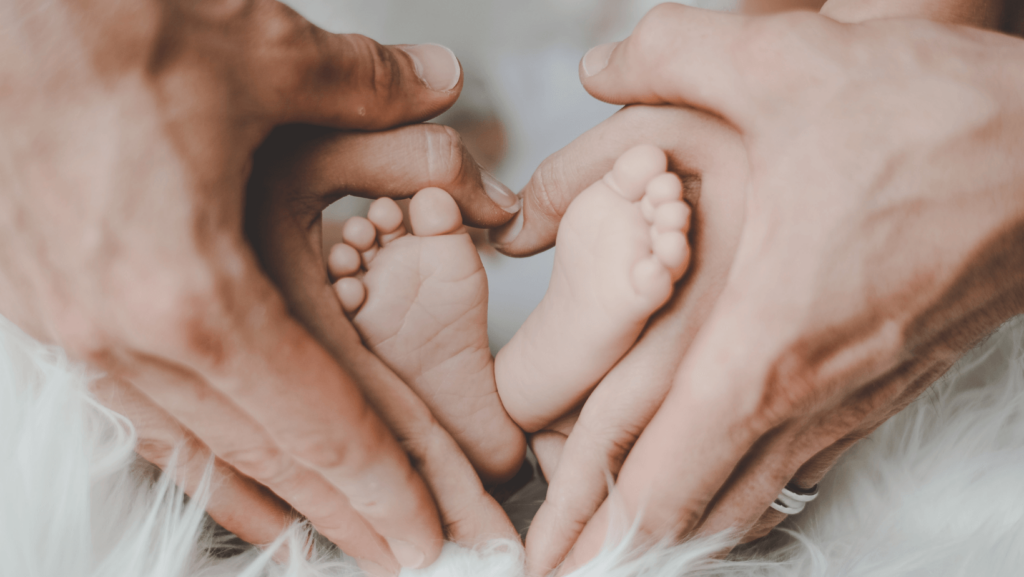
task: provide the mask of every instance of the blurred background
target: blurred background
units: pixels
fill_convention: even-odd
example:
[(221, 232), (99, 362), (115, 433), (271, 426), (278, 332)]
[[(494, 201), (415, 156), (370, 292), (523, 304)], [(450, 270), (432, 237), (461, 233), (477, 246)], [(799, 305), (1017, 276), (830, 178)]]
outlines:
[[(288, 4), (321, 27), (335, 33), (360, 33), (386, 44), (441, 43), (455, 51), (465, 70), (464, 90), (456, 106), (434, 121), (455, 127), (480, 165), (517, 192), (525, 185), (540, 162), (612, 114), (618, 108), (595, 100), (580, 87), (577, 64), (587, 49), (599, 43), (622, 39), (658, 0), (287, 0)], [(552, 250), (524, 260), (504, 257), (479, 242), (490, 285), (490, 332), (493, 351), (505, 344), (541, 299), (548, 282), (553, 260)], [(813, 0), (692, 0), (683, 3), (707, 9), (760, 11), (813, 4)], [(325, 211), (325, 243), (336, 243), (341, 221), (353, 214), (365, 214), (367, 201), (348, 197)]]

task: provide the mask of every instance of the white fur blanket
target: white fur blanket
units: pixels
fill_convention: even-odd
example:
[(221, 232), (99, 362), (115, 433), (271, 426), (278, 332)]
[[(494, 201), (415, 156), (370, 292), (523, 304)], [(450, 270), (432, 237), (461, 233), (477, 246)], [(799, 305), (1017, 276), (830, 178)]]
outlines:
[[(683, 575), (836, 576), (991, 576), (1024, 574), (1024, 323), (1019, 319), (1009, 323), (967, 357), (911, 407), (852, 450), (822, 484), (822, 497), (765, 543), (725, 561), (710, 562), (703, 560), (716, 543), (690, 543), (630, 557), (626, 548), (610, 549), (579, 572), (602, 577), (674, 577)], [(355, 574), (359, 571), (334, 549), (321, 545), (310, 562), (293, 555), (290, 566), (275, 565), (266, 554), (250, 547), (224, 554), (231, 546), (202, 514), (203, 495), (187, 501), (170, 483), (133, 457), (133, 432), (128, 422), (97, 405), (87, 393), (88, 373), (57, 350), (35, 343), (0, 317), (0, 559), (0, 575), (14, 577), (81, 577), (277, 576), (327, 576)], [(402, 577), (520, 577), (523, 555), (517, 543), (501, 542), (476, 552), (449, 545), (436, 565), (421, 571), (407, 571)], [(303, 533), (297, 526), (290, 536), (297, 544)]]

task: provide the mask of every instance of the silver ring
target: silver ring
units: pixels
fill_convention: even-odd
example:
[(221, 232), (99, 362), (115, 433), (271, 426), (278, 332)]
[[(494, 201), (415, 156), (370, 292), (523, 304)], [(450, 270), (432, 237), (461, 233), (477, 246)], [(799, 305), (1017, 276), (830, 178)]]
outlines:
[(791, 483), (785, 487), (771, 504), (770, 507), (787, 515), (794, 515), (802, 512), (807, 504), (817, 498), (818, 494), (818, 484), (809, 489), (798, 488), (795, 484)]

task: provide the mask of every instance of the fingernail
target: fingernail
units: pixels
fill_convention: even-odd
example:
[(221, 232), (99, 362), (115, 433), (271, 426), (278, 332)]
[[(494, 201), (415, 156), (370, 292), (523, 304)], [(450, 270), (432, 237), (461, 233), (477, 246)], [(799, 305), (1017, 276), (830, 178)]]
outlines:
[(602, 44), (592, 48), (585, 55), (582, 60), (582, 65), (584, 73), (589, 77), (594, 75), (600, 72), (607, 67), (612, 53), (619, 42), (612, 42), (610, 43)]
[(509, 189), (488, 172), (481, 170), (481, 176), (485, 192), (491, 200), (507, 212), (514, 214), (520, 211), (521, 205), (519, 198)]
[(365, 572), (373, 577), (395, 577), (396, 573), (395, 571), (390, 571), (378, 564), (364, 559), (357, 559), (357, 563)]
[(445, 92), (452, 90), (458, 83), (462, 73), (460, 64), (454, 53), (446, 47), (438, 44), (400, 45), (400, 49), (407, 53), (413, 61), (416, 73), (420, 80), (431, 90)]
[(398, 539), (389, 539), (388, 542), (390, 548), (396, 559), (403, 568), (409, 568), (413, 569), (420, 568), (425, 559), (425, 555), (419, 548), (408, 542)]
[(520, 233), (523, 227), (524, 219), (524, 211), (520, 211), (512, 221), (498, 228), (492, 230), (490, 234), (490, 239), (493, 244), (500, 246), (507, 245), (513, 242)]

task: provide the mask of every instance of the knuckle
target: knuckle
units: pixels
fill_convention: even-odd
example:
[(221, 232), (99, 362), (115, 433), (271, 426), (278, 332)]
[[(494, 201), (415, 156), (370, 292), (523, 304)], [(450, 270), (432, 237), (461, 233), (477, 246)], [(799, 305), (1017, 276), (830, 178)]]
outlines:
[(427, 163), (426, 172), (431, 183), (443, 186), (457, 181), (465, 172), (467, 165), (462, 138), (459, 132), (449, 126), (433, 124), (424, 125), (424, 136), (427, 154), (426, 159)]
[(358, 443), (350, 443), (344, 438), (327, 438), (317, 435), (307, 435), (288, 443), (288, 450), (294, 455), (310, 466), (321, 471), (345, 471), (361, 467), (361, 464), (372, 460), (372, 454)]
[(753, 407), (753, 411), (747, 417), (754, 426), (754, 430), (762, 434), (776, 427), (782, 423), (808, 410), (818, 379), (817, 371), (807, 358), (807, 352), (802, 347), (790, 346), (780, 353), (770, 365), (763, 381), (763, 385), (758, 402)]
[(572, 200), (579, 191), (565, 185), (572, 181), (567, 177), (565, 165), (557, 155), (547, 158), (537, 169), (532, 177), (528, 186), (532, 209), (539, 209), (539, 213), (549, 218), (561, 219)]
[(219, 455), (221, 459), (230, 464), (244, 474), (268, 486), (280, 485), (292, 472), (294, 465), (290, 459), (277, 447), (265, 445), (255, 445), (236, 448), (226, 451)]
[(115, 344), (105, 326), (88, 318), (77, 312), (66, 311), (56, 320), (53, 332), (56, 337), (57, 344), (64, 348), (71, 357), (87, 363), (103, 370), (111, 370), (115, 364), (114, 356)]
[(664, 49), (666, 39), (673, 37), (677, 33), (674, 29), (677, 24), (675, 20), (679, 5), (670, 3), (663, 3), (656, 6), (646, 13), (634, 29), (630, 37), (630, 46), (644, 54), (651, 54)]
[(309, 49), (316, 46), (315, 37), (316, 29), (296, 13), (282, 4), (272, 3), (263, 3), (265, 7), (252, 15), (257, 19), (258, 32), (261, 48), (258, 54), (263, 57), (256, 60), (257, 64), (276, 61), (289, 61), (290, 65), (262, 66), (261, 75), (272, 72), (272, 78), (282, 85), (299, 88), (310, 68), (316, 66), (315, 50)]
[(315, 443), (308, 447), (301, 447), (296, 450), (296, 453), (303, 456), (303, 459), (315, 468), (325, 471), (341, 469), (352, 464), (355, 456), (353, 452), (348, 450), (342, 445), (337, 443), (325, 444)]
[[(368, 108), (372, 104), (381, 105), (389, 101), (397, 94), (402, 78), (402, 68), (392, 50), (365, 36), (354, 34), (347, 36), (355, 54), (345, 60), (350, 63), (350, 68), (342, 72), (346, 83), (351, 87), (361, 89), (371, 100), (362, 104)], [(324, 59), (326, 63), (331, 59)]]
[(175, 445), (162, 440), (150, 439), (140, 439), (136, 445), (136, 452), (147, 461), (160, 468), (164, 469), (175, 460), (176, 452)]
[[(822, 17), (809, 12), (790, 12), (766, 17), (753, 18), (745, 21), (731, 48), (731, 55), (736, 71), (760, 90), (779, 97), (792, 98), (796, 85), (807, 90), (838, 80), (834, 74), (836, 67), (827, 63), (835, 54), (835, 44), (825, 45), (819, 42), (822, 37)], [(834, 34), (829, 34), (827, 38), (834, 38)]]
[(205, 460), (209, 455), (202, 446), (181, 435), (181, 431), (165, 431), (161, 433), (151, 434), (139, 439), (136, 446), (137, 453), (149, 462), (165, 470), (189, 471), (197, 464), (201, 467), (205, 465)]

